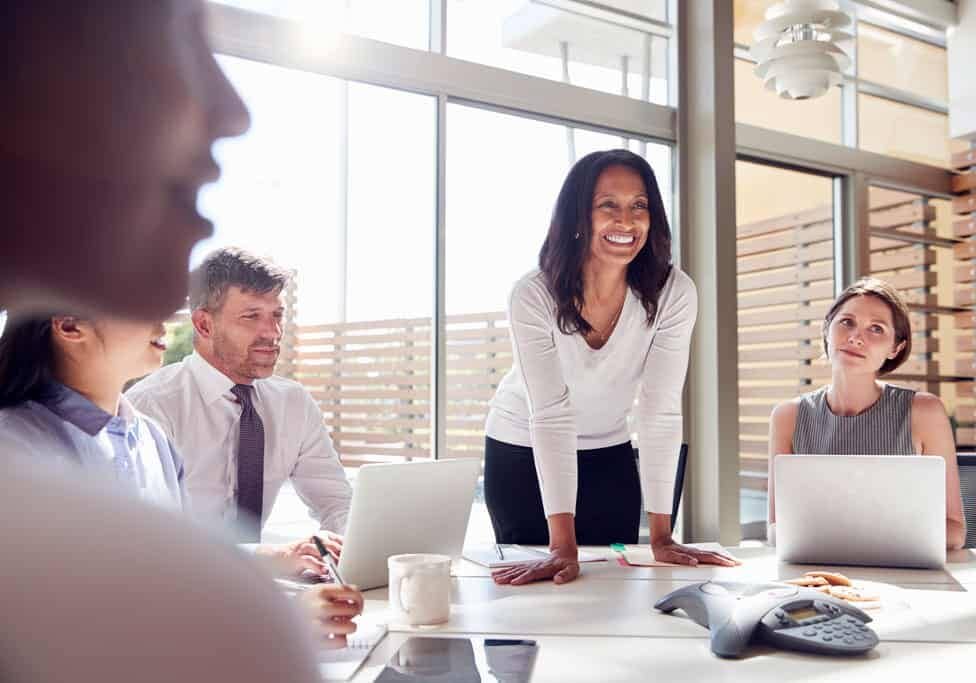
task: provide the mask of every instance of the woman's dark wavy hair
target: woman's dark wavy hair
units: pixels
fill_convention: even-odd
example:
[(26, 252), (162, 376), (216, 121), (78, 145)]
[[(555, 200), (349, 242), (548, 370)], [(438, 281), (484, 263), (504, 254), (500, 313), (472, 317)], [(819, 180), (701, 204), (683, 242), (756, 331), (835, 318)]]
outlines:
[(647, 313), (648, 325), (653, 321), (657, 311), (658, 299), (671, 270), (671, 233), (657, 181), (653, 171), (645, 159), (625, 149), (616, 149), (588, 154), (575, 163), (565, 180), (558, 195), (547, 236), (539, 254), (539, 267), (557, 304), (557, 323), (563, 334), (590, 333), (591, 325), (582, 317), (583, 295), (583, 265), (590, 248), (592, 233), (591, 215), (595, 186), (602, 172), (610, 166), (624, 166), (637, 172), (643, 180), (648, 198), (650, 225), (646, 243), (628, 266), (626, 276), (628, 285), (639, 297)]
[(39, 316), (19, 319), (8, 319), (6, 326), (0, 338), (0, 409), (14, 407), (27, 401), (37, 399), (48, 382), (52, 379), (53, 351), (51, 316), (43, 317)]

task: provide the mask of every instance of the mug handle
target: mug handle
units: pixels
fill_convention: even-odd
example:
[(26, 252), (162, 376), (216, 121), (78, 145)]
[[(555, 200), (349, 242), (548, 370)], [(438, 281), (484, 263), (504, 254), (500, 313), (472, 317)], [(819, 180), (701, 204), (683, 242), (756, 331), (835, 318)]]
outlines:
[(404, 583), (410, 579), (410, 574), (405, 575), (400, 577), (398, 581), (398, 589), (397, 593), (398, 597), (399, 605), (406, 614), (410, 614), (410, 608), (404, 601)]

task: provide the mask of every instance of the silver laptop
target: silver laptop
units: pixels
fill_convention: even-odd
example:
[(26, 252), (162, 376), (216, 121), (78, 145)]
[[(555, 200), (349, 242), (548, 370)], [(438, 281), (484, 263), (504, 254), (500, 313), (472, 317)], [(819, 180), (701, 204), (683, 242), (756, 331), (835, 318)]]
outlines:
[(946, 558), (945, 462), (943, 458), (931, 456), (811, 455), (777, 456), (775, 463), (775, 505), (777, 558), (782, 562), (930, 568), (943, 568)]
[(481, 465), (477, 458), (394, 464), (365, 465), (359, 468), (338, 569), (344, 581), (356, 585), (363, 590), (386, 585), (388, 581), (387, 558), (392, 555), (407, 553), (434, 553), (457, 556), (461, 553)]

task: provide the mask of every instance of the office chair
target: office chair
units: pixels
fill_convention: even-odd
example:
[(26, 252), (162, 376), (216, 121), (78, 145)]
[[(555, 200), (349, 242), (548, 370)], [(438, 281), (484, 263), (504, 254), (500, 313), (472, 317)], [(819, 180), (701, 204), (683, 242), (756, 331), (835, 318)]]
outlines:
[[(673, 534), (680, 503), (680, 499), (683, 491), (683, 485), (687, 458), (688, 444), (684, 442), (680, 448), (676, 471), (673, 495), (673, 500), (671, 516), (671, 530)], [(974, 482), (974, 495), (976, 495), (976, 482)], [(976, 468), (974, 468), (974, 475), (976, 475)]]
[(969, 548), (976, 548), (976, 454), (970, 453), (968, 454), (957, 454), (958, 465), (964, 515), (967, 531), (964, 547)]

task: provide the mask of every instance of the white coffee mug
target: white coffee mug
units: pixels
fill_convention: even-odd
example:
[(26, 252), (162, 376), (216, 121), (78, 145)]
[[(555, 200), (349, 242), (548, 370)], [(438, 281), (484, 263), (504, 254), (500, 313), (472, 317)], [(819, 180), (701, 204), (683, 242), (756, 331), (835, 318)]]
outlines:
[(448, 621), (450, 613), (450, 593), (451, 589), (450, 572), (451, 558), (445, 555), (431, 554), (403, 554), (388, 557), (389, 581), (389, 603), (394, 616), (394, 621), (409, 625), (427, 625), (440, 624)]

